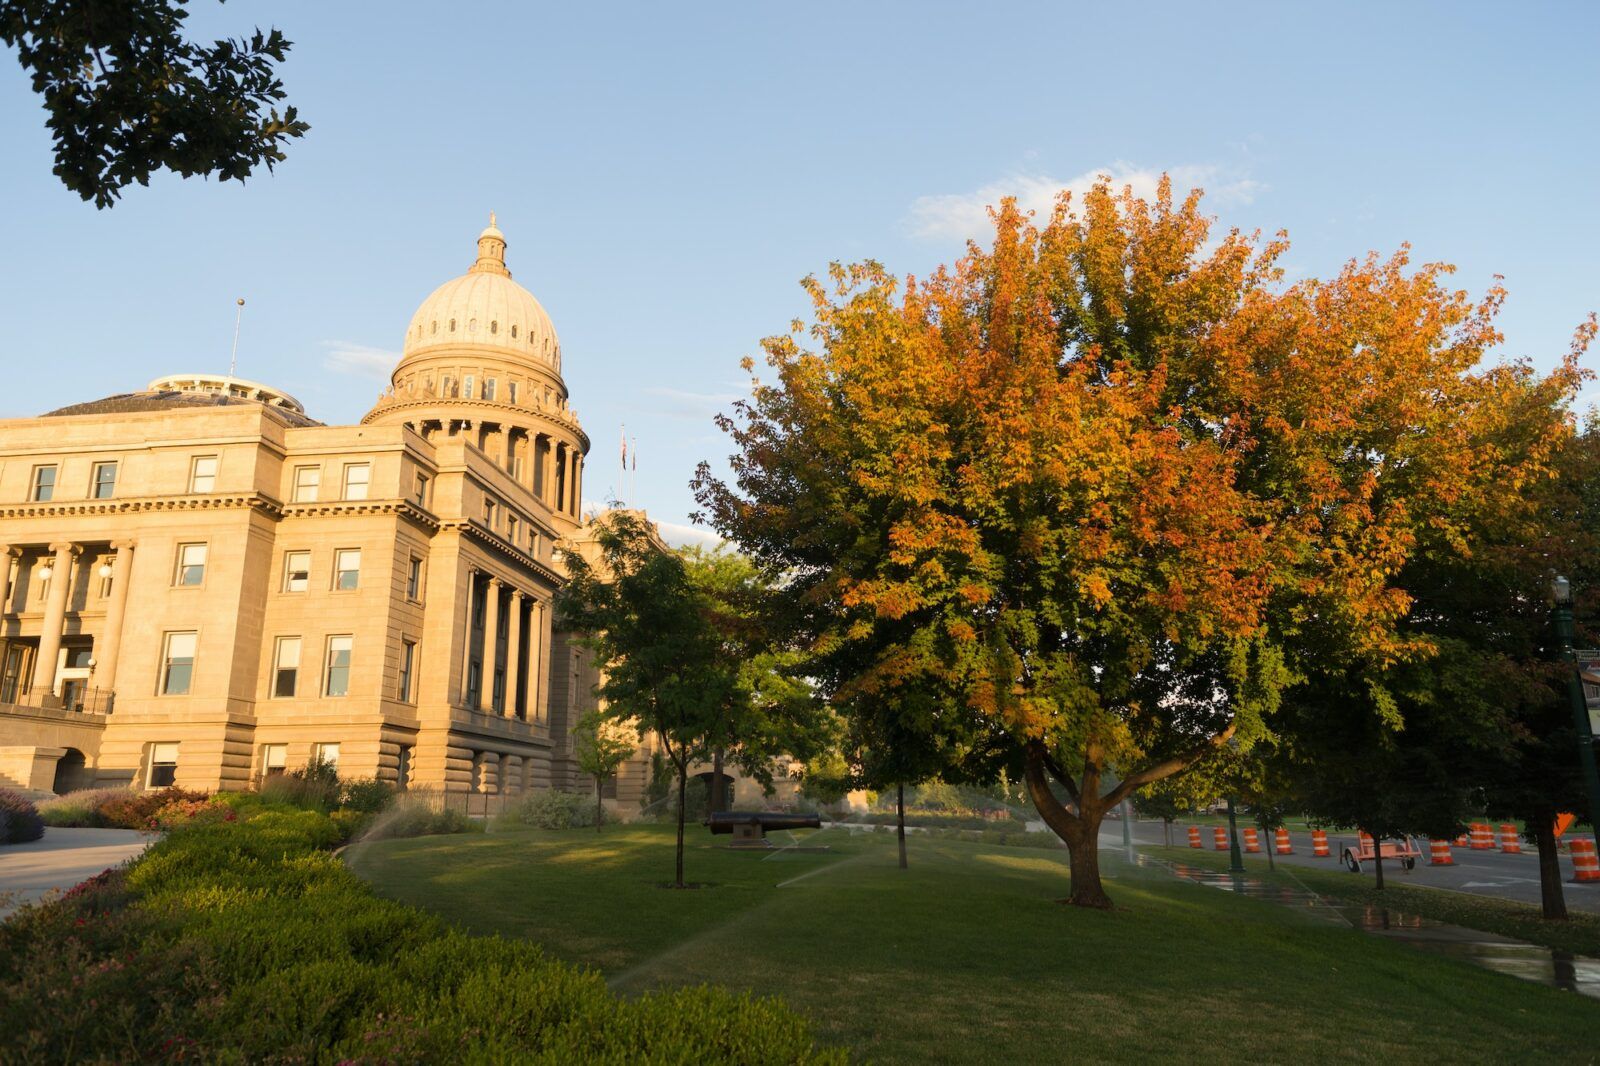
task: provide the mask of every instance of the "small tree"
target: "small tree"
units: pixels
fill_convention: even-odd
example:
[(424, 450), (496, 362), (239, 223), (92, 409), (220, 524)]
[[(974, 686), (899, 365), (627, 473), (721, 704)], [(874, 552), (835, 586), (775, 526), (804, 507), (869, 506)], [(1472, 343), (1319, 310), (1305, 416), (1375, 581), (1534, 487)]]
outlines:
[(574, 752), (579, 770), (594, 777), (596, 792), (596, 831), (600, 832), (604, 821), (603, 798), (603, 785), (633, 754), (636, 749), (635, 743), (617, 723), (607, 721), (598, 710), (591, 710), (580, 717), (573, 730)]

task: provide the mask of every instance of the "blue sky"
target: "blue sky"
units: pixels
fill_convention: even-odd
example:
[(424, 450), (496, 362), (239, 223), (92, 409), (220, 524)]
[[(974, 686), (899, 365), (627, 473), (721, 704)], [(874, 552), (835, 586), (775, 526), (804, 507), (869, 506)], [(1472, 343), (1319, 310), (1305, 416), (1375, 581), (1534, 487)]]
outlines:
[(1419, 260), (1450, 260), (1473, 292), (1505, 275), (1507, 352), (1547, 367), (1566, 349), (1572, 329), (1600, 300), (1599, 6), (1587, 4), (700, 4), (696, 5), (350, 4), (194, 0), (191, 29), (207, 36), (276, 24), (296, 43), (282, 77), (312, 129), (277, 172), (240, 185), (161, 177), (105, 212), (81, 202), (55, 181), (43, 113), (12, 55), (0, 61), (0, 311), (6, 322), (1, 416), (25, 415), (140, 385), (163, 372), (226, 369), (236, 296), (247, 299), (238, 373), (293, 392), (324, 422), (357, 421), (384, 383), (411, 311), (432, 288), (470, 265), (475, 234), (497, 210), (513, 274), (543, 302), (560, 332), (572, 399), (594, 442), (585, 489), (595, 503), (615, 491), (618, 424), (639, 440), (638, 500), (680, 540), (694, 506), (687, 484), (696, 463), (729, 450), (709, 418), (746, 388), (737, 361), (807, 308), (797, 280), (837, 259), (877, 258), (896, 271), (921, 273), (958, 255), (987, 203), (1012, 190), (1042, 204), (1049, 190), (1103, 171), (1142, 185), (1164, 170), (1205, 189), (1222, 224), (1291, 232), (1290, 270), (1325, 275), (1348, 258), (1411, 241)]

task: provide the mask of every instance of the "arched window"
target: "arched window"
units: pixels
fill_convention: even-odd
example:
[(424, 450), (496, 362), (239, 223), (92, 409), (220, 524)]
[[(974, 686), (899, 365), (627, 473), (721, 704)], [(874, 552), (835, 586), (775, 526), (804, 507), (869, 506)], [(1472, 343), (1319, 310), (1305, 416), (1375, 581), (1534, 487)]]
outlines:
[(498, 333), (498, 325), (497, 321), (493, 320), (491, 322), (489, 332), (493, 335)]
[(518, 333), (517, 327), (514, 323), (510, 328), (510, 335), (513, 339), (517, 339)]
[(454, 332), (456, 328), (456, 320), (453, 318), (449, 320), (449, 331)]
[(468, 327), (468, 332), (476, 332), (476, 322), (475, 318), (469, 320)]
[(435, 319), (431, 324), (431, 334), (437, 334), (437, 322)]

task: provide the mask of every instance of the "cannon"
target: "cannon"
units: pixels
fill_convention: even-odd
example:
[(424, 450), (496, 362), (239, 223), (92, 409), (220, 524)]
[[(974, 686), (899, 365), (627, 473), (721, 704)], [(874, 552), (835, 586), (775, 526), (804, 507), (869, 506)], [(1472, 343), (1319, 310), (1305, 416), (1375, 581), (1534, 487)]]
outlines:
[(804, 829), (820, 829), (821, 821), (818, 815), (810, 814), (775, 812), (747, 812), (725, 811), (710, 813), (703, 822), (714, 835), (733, 834), (733, 847), (766, 847), (765, 834), (769, 831)]

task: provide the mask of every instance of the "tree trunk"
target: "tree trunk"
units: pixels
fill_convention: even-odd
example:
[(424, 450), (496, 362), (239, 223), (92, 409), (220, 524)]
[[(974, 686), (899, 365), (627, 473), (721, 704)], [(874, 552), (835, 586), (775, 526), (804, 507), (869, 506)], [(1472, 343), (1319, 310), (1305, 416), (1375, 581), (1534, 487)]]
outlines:
[(1274, 855), (1276, 847), (1275, 834), (1273, 830), (1262, 828), (1262, 843), (1268, 858), (1270, 872), (1275, 872), (1275, 859)]
[(598, 775), (595, 775), (597, 804), (596, 821), (596, 830), (598, 834), (601, 830), (603, 819), (603, 787), (602, 778)]
[(719, 812), (725, 809), (725, 802), (723, 778), (723, 749), (719, 746), (715, 751), (713, 757), (713, 770), (711, 791), (709, 799), (709, 807), (712, 812)]
[(1164, 842), (1166, 847), (1171, 847), (1171, 830), (1173, 822), (1171, 818), (1163, 818), (1164, 828)]
[[(1099, 805), (1100, 796), (1091, 788), (1079, 795), (1076, 815), (1061, 804), (1048, 787), (1043, 748), (1030, 744), (1025, 765), (1028, 794), (1046, 824), (1067, 846), (1070, 858), (1070, 905), (1109, 909), (1112, 905), (1101, 884), (1098, 863), (1098, 834), (1104, 811)], [(1095, 784), (1086, 774), (1086, 784)]]
[(678, 802), (676, 848), (676, 878), (675, 887), (684, 889), (684, 852), (686, 801), (687, 760), (678, 765)]
[(897, 825), (899, 864), (900, 869), (908, 868), (906, 844), (904, 804), (904, 787), (902, 783), (897, 785)]
[(1547, 920), (1566, 921), (1568, 917), (1564, 896), (1559, 859), (1558, 843), (1554, 833), (1553, 818), (1540, 813), (1529, 821), (1533, 827), (1538, 853), (1543, 918)]
[(1377, 833), (1371, 834), (1373, 842), (1376, 883), (1375, 888), (1381, 891), (1384, 887), (1384, 873), (1381, 847), (1382, 839)]

